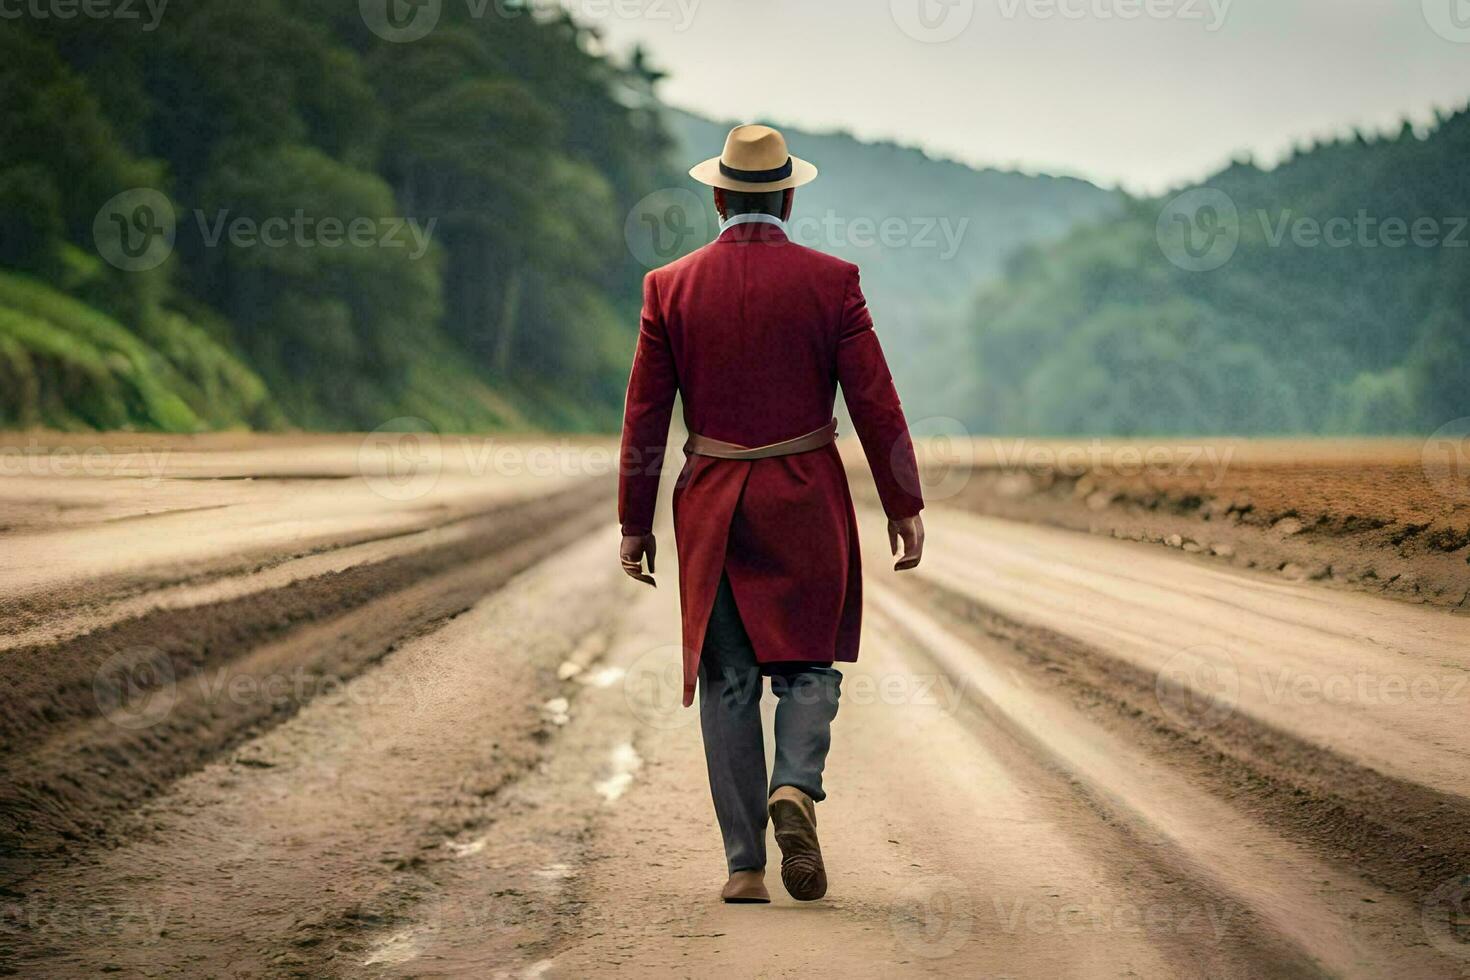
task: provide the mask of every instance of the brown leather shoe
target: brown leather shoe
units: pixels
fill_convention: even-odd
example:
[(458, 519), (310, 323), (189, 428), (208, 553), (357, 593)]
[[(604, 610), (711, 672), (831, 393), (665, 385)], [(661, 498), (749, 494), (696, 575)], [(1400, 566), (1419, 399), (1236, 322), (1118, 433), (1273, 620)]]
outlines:
[(738, 904), (770, 903), (769, 893), (764, 883), (764, 870), (741, 870), (732, 873), (721, 893), (722, 900), (727, 903)]
[(800, 901), (810, 901), (822, 898), (827, 890), (827, 879), (817, 835), (814, 803), (808, 795), (794, 787), (782, 786), (773, 791), (768, 804), (768, 810), (782, 857), (781, 871), (783, 884), (791, 896)]

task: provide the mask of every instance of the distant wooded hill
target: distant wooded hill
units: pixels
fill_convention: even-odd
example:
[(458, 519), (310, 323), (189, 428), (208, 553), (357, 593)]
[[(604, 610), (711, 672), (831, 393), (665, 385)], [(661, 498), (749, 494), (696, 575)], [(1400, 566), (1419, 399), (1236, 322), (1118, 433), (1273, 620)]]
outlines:
[(1395, 136), (1349, 138), (1304, 151), (1272, 170), (1237, 164), (1181, 195), (1130, 202), (1121, 216), (1016, 256), (960, 328), (970, 340), (970, 356), (954, 370), (964, 385), (951, 395), (965, 422), (978, 431), (1041, 434), (1423, 434), (1470, 415), (1470, 128), (1470, 115), (1460, 111), (1423, 138), (1406, 125)]

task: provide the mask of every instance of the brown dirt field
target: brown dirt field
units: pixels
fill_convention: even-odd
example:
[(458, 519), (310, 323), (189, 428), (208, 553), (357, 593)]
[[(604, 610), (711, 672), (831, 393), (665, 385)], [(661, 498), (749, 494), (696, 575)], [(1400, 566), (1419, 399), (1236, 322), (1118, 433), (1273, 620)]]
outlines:
[[(1400, 440), (1054, 441), (996, 438), (922, 443), (920, 449), (929, 501), (1009, 519), (1037, 522), (1179, 549), (1239, 567), (1274, 571), (1291, 580), (1310, 580), (1470, 611), (1470, 460), (1463, 448)], [(867, 481), (854, 479), (854, 487), (866, 492)], [(1448, 451), (1460, 452), (1458, 467)], [(861, 465), (849, 446), (853, 466)]]
[[(924, 443), (930, 537), (922, 567), (896, 576), (888, 566), (881, 513), (863, 507), (866, 609), (863, 661), (847, 666), (820, 825), (834, 887), (821, 903), (793, 902), (771, 874), (772, 905), (723, 906), (716, 893), (725, 876), (694, 710), (680, 707), (676, 552), (665, 520), (657, 591), (632, 583), (618, 570), (607, 442), (434, 438), (406, 445), (369, 436), (0, 437), (0, 972), (0, 976), (473, 977), (704, 976), (1470, 977), (1465, 917), (1470, 733), (1461, 725), (1470, 669), (1463, 617), (1466, 499), (1457, 471), (1424, 466), (1425, 448), (1405, 443)], [(872, 491), (850, 439), (857, 496)]]

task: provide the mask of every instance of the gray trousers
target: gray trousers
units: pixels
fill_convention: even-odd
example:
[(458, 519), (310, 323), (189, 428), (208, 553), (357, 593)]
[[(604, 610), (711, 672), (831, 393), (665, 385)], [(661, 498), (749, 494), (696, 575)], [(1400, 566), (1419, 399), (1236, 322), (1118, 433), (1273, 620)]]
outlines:
[[(766, 868), (767, 797), (779, 786), (793, 786), (817, 801), (823, 800), (822, 775), (830, 742), (830, 727), (839, 706), (841, 675), (829, 662), (758, 665), (727, 579), (722, 578), (707, 628), (698, 675), (701, 725), (713, 802), (722, 833), (729, 871)], [(778, 699), (775, 715), (775, 763), (768, 785), (760, 707), (763, 671), (771, 677), (771, 691)]]

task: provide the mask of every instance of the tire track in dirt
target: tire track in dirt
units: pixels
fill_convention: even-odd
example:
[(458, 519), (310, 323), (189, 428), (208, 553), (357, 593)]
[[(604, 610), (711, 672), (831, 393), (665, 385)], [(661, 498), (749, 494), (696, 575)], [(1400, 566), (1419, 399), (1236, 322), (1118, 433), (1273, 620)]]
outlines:
[[(565, 492), (505, 506), (467, 521), (471, 533), (436, 546), (296, 581), (284, 587), (195, 607), (154, 611), (57, 644), (9, 650), (0, 659), (0, 679), (8, 684), (0, 727), (5, 753), (0, 769), (0, 894), (13, 893), (17, 883), (82, 843), (106, 838), (109, 820), (248, 737), (285, 721), (313, 697), (352, 678), (404, 640), (456, 615), (547, 553), (585, 534), (602, 521), (607, 488), (601, 481), (588, 481)], [(283, 678), (266, 692), (259, 681)]]
[[(424, 904), (425, 918), (379, 934), (372, 965), (392, 977), (463, 973), (546, 978), (590, 975), (951, 976), (997, 975), (1283, 977), (1360, 976), (1446, 977), (1464, 975), (1464, 964), (1421, 919), (1418, 896), (1384, 889), (1350, 859), (1313, 847), (1306, 835), (1265, 819), (1259, 807), (1218, 782), (1199, 782), (1190, 754), (1164, 739), (1139, 737), (1155, 720), (1142, 714), (1126, 726), (1104, 724), (1115, 710), (1105, 695), (1057, 681), (1057, 666), (1105, 684), (1109, 669), (1056, 630), (1018, 629), (989, 618), (977, 629), (974, 609), (913, 576), (892, 577), (881, 566), (868, 577), (870, 615), (863, 659), (846, 673), (820, 825), (834, 887), (824, 902), (790, 903), (772, 874), (773, 906), (723, 907), (714, 896), (724, 874), (705, 786), (696, 711), (679, 708), (675, 675), (650, 716), (645, 682), (597, 693), (576, 708), (550, 765), (518, 784), (475, 853), (456, 866), (455, 882)], [(633, 616), (637, 629), (612, 645), (608, 667), (646, 674), (660, 636), (678, 635), (673, 596), (645, 594)], [(589, 785), (610, 747), (626, 742), (640, 762), (626, 795), (609, 805)], [(939, 552), (963, 546), (936, 538)]]
[[(456, 881), (423, 906), (420, 920), (383, 933), (373, 964), (387, 976), (462, 975), (553, 978), (591, 976), (1070, 976), (1317, 977), (1321, 971), (1229, 897), (1201, 889), (1079, 798), (1070, 778), (1047, 767), (981, 711), (963, 688), (936, 686), (936, 671), (883, 616), (870, 621), (863, 660), (843, 667), (845, 692), (828, 769), (829, 800), (818, 808), (832, 889), (821, 903), (795, 903), (780, 890), (775, 843), (770, 843), (772, 906), (726, 906), (717, 900), (724, 867), (704, 779), (696, 710), (680, 707), (677, 661), (664, 679), (655, 658), (675, 655), (659, 638), (678, 626), (672, 597), (645, 594), (607, 656), (607, 669), (626, 672), (623, 687), (584, 693), (549, 765), (516, 786), (477, 852), (456, 866)], [(626, 794), (600, 800), (592, 779), (625, 742), (640, 761)]]
[[(306, 704), (293, 717), (191, 774), (116, 822), (116, 840), (87, 850), (32, 881), (4, 924), (21, 923), (11, 942), (20, 969), (39, 975), (93, 975), (101, 970), (169, 977), (222, 976), (358, 977), (382, 945), (448, 877), (500, 813), (502, 794), (542, 763), (559, 727), (547, 703), (566, 688), (566, 664), (587, 664), (599, 656), (632, 588), (612, 559), (617, 539), (601, 507), (590, 518), (602, 531), (589, 535), (581, 522), (567, 522), (562, 533), (522, 544), (521, 570), (463, 614), (409, 640), (333, 693)], [(486, 923), (491, 896), (477, 896), (462, 912), (466, 923)]]
[[(1066, 696), (1089, 717), (1151, 751), (1300, 841), (1310, 843), (1325, 861), (1347, 862), (1380, 886), (1414, 900), (1470, 865), (1470, 801), (1388, 776), (1238, 712), (1213, 713), (1202, 691), (1165, 691), (1163, 696), (1180, 710), (1164, 710), (1158, 676), (1058, 631), (1013, 619), (933, 580), (919, 579), (905, 589), (953, 630), (1006, 656), (1008, 665), (1025, 673), (1032, 682)], [(1208, 724), (1191, 724), (1191, 713), (1202, 718)]]
[(1122, 828), (1176, 878), (1191, 882), (1194, 890), (1245, 910), (1253, 933), (1290, 951), (1267, 962), (1308, 964), (1326, 974), (1436, 978), (1456, 975), (1462, 963), (1427, 946), (1417, 899), (1395, 895), (1371, 883), (1351, 862), (1319, 859), (1293, 835), (1279, 833), (1250, 813), (1188, 782), (1173, 756), (1147, 756), (1123, 733), (1113, 734), (1091, 720), (1068, 697), (1037, 683), (998, 653), (994, 639), (972, 644), (892, 589), (879, 589), (869, 597), (883, 616), (897, 625), (953, 681), (966, 684), (987, 717), (1073, 783), (1076, 792), (1108, 823)]

